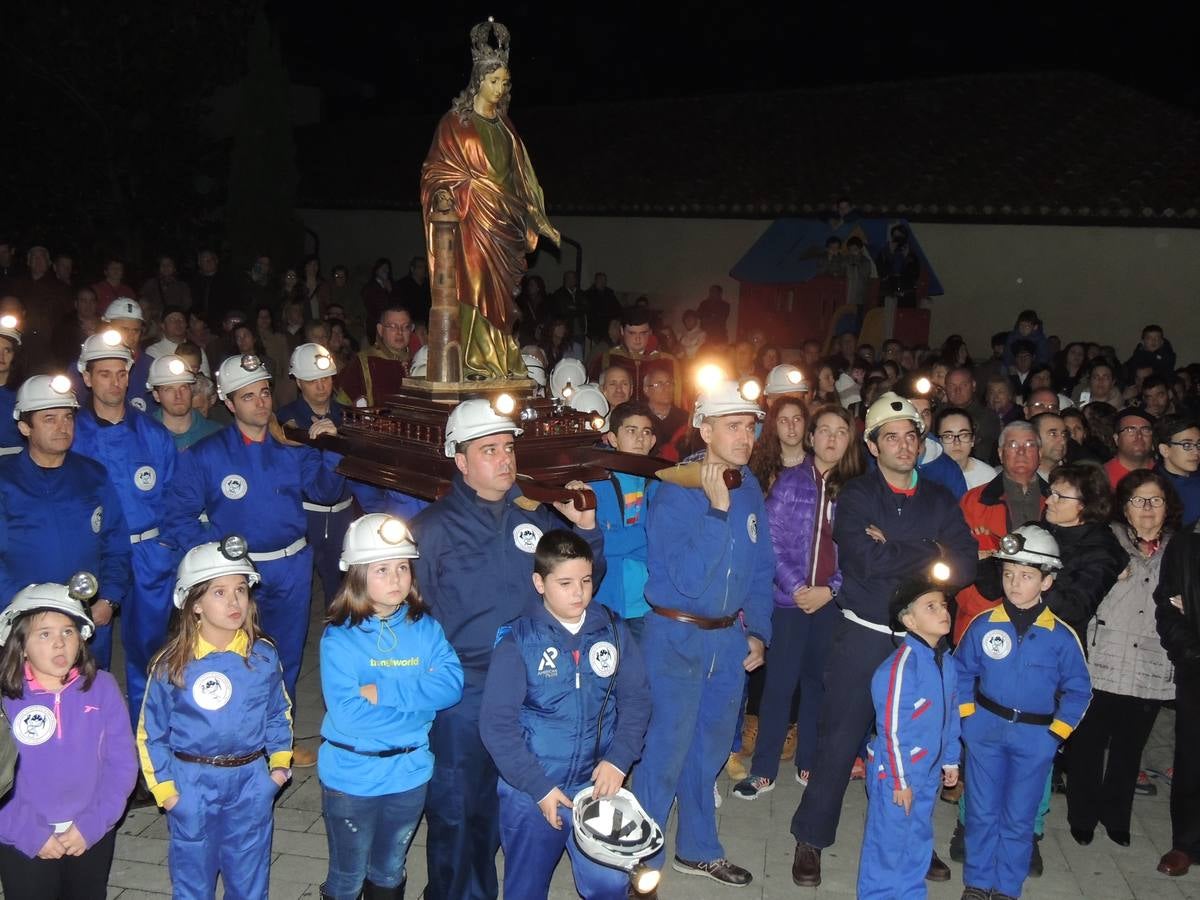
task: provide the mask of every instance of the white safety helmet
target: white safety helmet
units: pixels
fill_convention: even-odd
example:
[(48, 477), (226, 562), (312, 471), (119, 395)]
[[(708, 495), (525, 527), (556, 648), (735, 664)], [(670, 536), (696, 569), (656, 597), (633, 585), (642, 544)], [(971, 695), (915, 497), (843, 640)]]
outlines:
[(796, 393), (807, 393), (810, 389), (799, 368), (790, 364), (782, 364), (774, 367), (768, 374), (764, 392), (769, 397), (780, 395)]
[(692, 419), (692, 427), (699, 427), (705, 418), (741, 414), (752, 414), (759, 420), (765, 419), (765, 413), (756, 402), (763, 391), (757, 381), (749, 379), (741, 383), (731, 380), (723, 380), (700, 393), (696, 399)]
[(337, 367), (331, 353), (322, 345), (315, 343), (306, 343), (300, 345), (292, 352), (289, 364), (289, 374), (298, 380), (311, 381), (326, 377), (331, 377), (337, 374)]
[(861, 394), (860, 387), (848, 373), (844, 373), (839, 375), (835, 383), (835, 388), (842, 406), (847, 408), (853, 404), (861, 403)]
[(253, 587), (260, 582), (260, 575), (248, 557), (248, 545), (244, 537), (237, 535), (229, 535), (219, 542), (204, 543), (189, 550), (178, 565), (176, 582), (173, 597), (176, 608), (182, 609), (189, 591), (195, 586), (221, 576), (240, 574), (246, 576), (249, 586)]
[(545, 388), (547, 384), (547, 376), (545, 364), (541, 359), (532, 354), (524, 353), (521, 358), (525, 365), (530, 378), (541, 387)]
[(87, 338), (81, 347), (80, 357), (77, 362), (77, 369), (81, 374), (86, 372), (88, 362), (104, 359), (121, 359), (125, 361), (127, 370), (133, 367), (133, 354), (124, 344), (120, 333), (112, 329), (108, 329), (96, 333)]
[(0, 646), (5, 645), (17, 620), (23, 615), (35, 612), (50, 611), (60, 612), (78, 622), (80, 637), (86, 641), (94, 632), (94, 624), (84, 603), (95, 597), (98, 590), (97, 578), (89, 572), (77, 572), (68, 584), (48, 583), (32, 584), (19, 591), (0, 615)]
[(646, 813), (632, 793), (620, 787), (612, 797), (593, 798), (593, 786), (587, 786), (573, 797), (572, 829), (577, 845), (584, 854), (599, 864), (629, 872), (636, 893), (647, 893), (657, 887), (656, 871), (645, 867), (644, 862), (664, 848), (665, 840), (661, 827)]
[(231, 394), (244, 387), (263, 380), (272, 380), (272, 375), (261, 358), (254, 354), (233, 355), (222, 362), (216, 375), (218, 398), (223, 401)]
[(416, 378), (425, 378), (427, 374), (428, 348), (428, 344), (423, 345), (414, 353), (410, 363), (409, 372), (410, 376)]
[(1059, 547), (1056, 540), (1047, 530), (1036, 524), (1026, 524), (1015, 529), (1000, 540), (1000, 547), (994, 554), (995, 559), (1013, 562), (1038, 568), (1044, 571), (1062, 569), (1062, 563)]
[(181, 357), (173, 355), (165, 355), (154, 360), (150, 367), (146, 385), (147, 389), (170, 385), (185, 384), (195, 384), (197, 379), (195, 374)]
[(79, 408), (79, 404), (73, 391), (71, 382), (65, 375), (35, 375), (26, 379), (18, 390), (12, 417), (17, 420), (24, 413), (57, 408)]
[(22, 342), (19, 322), (17, 318), (9, 313), (0, 317), (0, 336), (6, 337), (14, 341), (16, 345), (20, 346)]
[(610, 405), (598, 385), (589, 383), (581, 385), (572, 394), (567, 403), (570, 408), (583, 412), (594, 412), (606, 418), (610, 410)]
[(144, 316), (141, 306), (136, 300), (126, 297), (120, 297), (110, 303), (102, 316), (102, 321), (109, 322), (120, 320), (135, 320), (144, 323)]
[(919, 435), (924, 434), (924, 423), (920, 414), (909, 400), (901, 397), (893, 391), (883, 393), (869, 408), (865, 418), (864, 439), (873, 439), (873, 433), (882, 425), (895, 421), (913, 421)]
[(476, 439), (495, 434), (508, 432), (516, 436), (523, 434), (523, 430), (509, 416), (498, 413), (494, 407), (492, 402), (486, 399), (471, 399), (459, 403), (450, 413), (446, 425), (444, 449), (445, 456), (452, 458), (457, 451), (458, 445)]
[(338, 568), (345, 573), (351, 566), (395, 559), (414, 559), (419, 557), (419, 552), (405, 523), (396, 517), (381, 513), (372, 513), (354, 520), (347, 529)]
[(549, 379), (549, 387), (551, 395), (555, 398), (564, 401), (569, 400), (574, 391), (587, 382), (586, 370), (582, 362), (573, 358), (563, 358), (552, 368)]

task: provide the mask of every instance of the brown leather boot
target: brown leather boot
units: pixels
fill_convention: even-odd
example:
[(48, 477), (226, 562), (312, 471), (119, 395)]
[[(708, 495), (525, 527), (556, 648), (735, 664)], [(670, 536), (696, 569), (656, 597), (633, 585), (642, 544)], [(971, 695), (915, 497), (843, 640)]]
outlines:
[(795, 885), (805, 887), (815, 887), (821, 885), (821, 849), (799, 841), (796, 846), (792, 868), (792, 877)]

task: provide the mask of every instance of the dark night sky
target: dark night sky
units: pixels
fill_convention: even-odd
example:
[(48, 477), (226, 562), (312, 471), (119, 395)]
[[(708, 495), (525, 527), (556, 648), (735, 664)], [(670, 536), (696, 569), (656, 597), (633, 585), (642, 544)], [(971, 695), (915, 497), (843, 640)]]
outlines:
[(1068, 69), (1093, 71), (1200, 112), (1200, 96), (1187, 29), (1164, 7), (1146, 7), (1142, 18), (1103, 12), (1100, 5), (1045, 4), (1034, 10), (980, 11), (981, 3), (934, 15), (922, 11), (922, 4), (793, 4), (783, 17), (756, 10), (754, 4), (716, 0), (702, 4), (597, 4), (583, 9), (529, 2), (499, 4), (446, 2), (427, 4), (429, 11), (350, 0), (337, 4), (307, 0), (281, 0), (271, 9), (283, 35), (286, 58), (296, 80), (325, 86), (332, 116), (377, 112), (440, 113), (464, 83), (469, 64), (468, 33), (471, 25), (492, 14), (513, 31), (514, 104), (532, 106), (869, 82), (956, 73)]

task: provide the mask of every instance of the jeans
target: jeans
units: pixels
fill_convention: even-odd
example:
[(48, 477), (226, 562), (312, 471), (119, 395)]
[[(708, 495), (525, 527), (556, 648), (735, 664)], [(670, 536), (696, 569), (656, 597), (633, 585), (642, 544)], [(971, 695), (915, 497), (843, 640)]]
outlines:
[(328, 877), (321, 889), (322, 894), (338, 900), (357, 900), (365, 880), (381, 888), (395, 888), (404, 881), (406, 856), (424, 808), (427, 784), (407, 791), (370, 797), (356, 796), (322, 786), (322, 808), (329, 851)]

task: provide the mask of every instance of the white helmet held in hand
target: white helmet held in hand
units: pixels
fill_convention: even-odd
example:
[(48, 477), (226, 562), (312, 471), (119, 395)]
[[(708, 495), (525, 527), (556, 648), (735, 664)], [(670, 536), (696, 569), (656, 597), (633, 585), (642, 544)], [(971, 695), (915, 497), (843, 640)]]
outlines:
[(107, 329), (89, 336), (81, 347), (81, 352), (77, 364), (77, 368), (80, 373), (85, 373), (88, 362), (104, 359), (121, 359), (127, 362), (127, 370), (133, 367), (133, 354), (124, 344), (120, 333), (111, 329)]
[(447, 421), (445, 436), (444, 451), (446, 457), (453, 457), (461, 444), (480, 438), (495, 434), (507, 432), (519, 437), (524, 431), (510, 417), (496, 413), (491, 402), (486, 399), (471, 399), (460, 402), (451, 412)]
[(646, 813), (632, 793), (620, 787), (612, 797), (593, 798), (593, 786), (587, 786), (573, 797), (572, 829), (577, 845), (583, 853), (595, 862), (630, 873), (632, 885), (637, 893), (648, 893), (658, 885), (657, 872), (644, 866), (643, 862), (658, 853), (664, 846), (665, 840), (661, 827)]
[(17, 318), (9, 313), (0, 318), (0, 336), (6, 337), (15, 342), (16, 345), (20, 346), (22, 342), (20, 329), (20, 324)]
[(883, 425), (895, 421), (912, 421), (916, 427), (918, 435), (924, 434), (924, 424), (920, 414), (910, 401), (889, 390), (883, 394), (869, 407), (865, 419), (864, 439), (873, 440), (875, 431)]
[(46, 583), (29, 585), (18, 592), (7, 607), (0, 614), (0, 647), (6, 643), (17, 620), (23, 615), (34, 612), (53, 611), (66, 615), (77, 622), (81, 638), (86, 641), (94, 632), (94, 624), (84, 603), (95, 597), (98, 590), (98, 583), (94, 575), (88, 572), (77, 572), (70, 580), (70, 584)]
[(248, 546), (245, 538), (238, 535), (231, 535), (218, 542), (211, 542), (199, 545), (188, 551), (179, 564), (173, 598), (175, 607), (182, 609), (189, 591), (197, 585), (222, 576), (240, 574), (246, 576), (249, 586), (253, 587), (260, 582), (260, 575), (248, 557)]
[(146, 385), (147, 389), (171, 385), (196, 383), (196, 375), (191, 370), (183, 359), (174, 355), (167, 355), (155, 359), (151, 364)]
[(300, 345), (292, 352), (289, 365), (289, 374), (298, 380), (307, 381), (313, 381), (326, 377), (331, 377), (337, 374), (337, 368), (331, 353), (322, 345), (315, 343), (306, 343)]
[(702, 392), (696, 399), (692, 419), (692, 427), (700, 427), (705, 418), (742, 414), (754, 415), (760, 421), (765, 418), (765, 413), (756, 401), (762, 392), (759, 383), (751, 379), (740, 383), (730, 380), (722, 380)]
[(797, 393), (807, 393), (810, 389), (799, 368), (789, 364), (782, 364), (776, 366), (769, 372), (764, 392), (769, 397)]
[(34, 375), (25, 380), (17, 392), (13, 414), (13, 419), (19, 419), (23, 413), (59, 408), (79, 409), (79, 404), (73, 391), (71, 382), (64, 374), (56, 375)]
[(349, 570), (349, 566), (396, 559), (413, 559), (419, 557), (419, 552), (405, 523), (396, 517), (381, 513), (373, 513), (361, 517), (352, 522), (347, 530), (339, 563), (339, 569), (344, 572)]
[(532, 354), (524, 353), (521, 358), (526, 367), (529, 377), (540, 387), (545, 388), (547, 384), (547, 374), (544, 362), (538, 357)]
[(254, 354), (233, 355), (222, 362), (216, 376), (218, 398), (223, 401), (242, 388), (260, 381), (272, 380), (272, 375), (260, 357)]
[(127, 297), (121, 297), (113, 300), (108, 306), (102, 316), (102, 321), (111, 322), (119, 320), (135, 320), (141, 322), (145, 321), (141, 306), (137, 301)]
[(1000, 547), (994, 554), (995, 559), (1013, 562), (1038, 568), (1044, 571), (1057, 570), (1062, 568), (1060, 549), (1055, 538), (1045, 529), (1035, 524), (1026, 524), (1015, 529), (1000, 540)]

